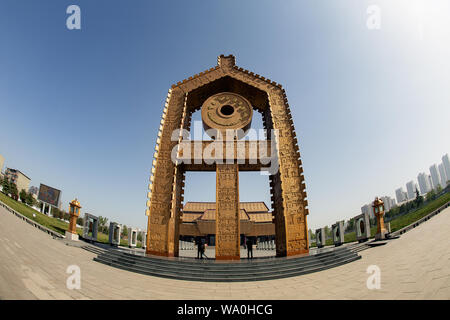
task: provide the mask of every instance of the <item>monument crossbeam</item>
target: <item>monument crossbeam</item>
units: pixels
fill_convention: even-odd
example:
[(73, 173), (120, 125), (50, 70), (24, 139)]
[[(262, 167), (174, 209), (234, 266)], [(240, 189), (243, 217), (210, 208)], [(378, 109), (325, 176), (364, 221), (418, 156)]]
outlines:
[(178, 165), (184, 164), (184, 171), (216, 171), (216, 164), (230, 164), (235, 163), (239, 165), (239, 171), (258, 171), (270, 167), (273, 163), (277, 161), (277, 157), (275, 153), (276, 149), (271, 140), (239, 141), (190, 141), (183, 140), (173, 152), (176, 153), (175, 158)]

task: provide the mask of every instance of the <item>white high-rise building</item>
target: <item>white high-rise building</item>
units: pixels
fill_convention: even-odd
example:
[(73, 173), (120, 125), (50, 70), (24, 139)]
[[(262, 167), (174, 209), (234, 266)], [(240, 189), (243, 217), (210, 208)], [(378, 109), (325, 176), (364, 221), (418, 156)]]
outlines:
[(391, 202), (391, 208), (398, 206), (397, 205), (396, 200), (394, 198), (390, 198)]
[(366, 213), (368, 214), (370, 218), (373, 218), (374, 216), (372, 205), (372, 203), (368, 203), (370, 204), (367, 204), (361, 207), (361, 213), (365, 214)]
[(446, 174), (444, 164), (442, 163), (438, 165), (439, 174), (440, 176), (441, 185), (444, 189), (446, 187), (447, 183), (448, 179), (449, 180)]
[(386, 212), (390, 211), (394, 206), (395, 208), (395, 199), (392, 198), (388, 196), (383, 196), (385, 197), (381, 197), (381, 199), (384, 203), (385, 212)]
[(447, 179), (448, 180), (450, 180), (450, 161), (449, 156), (450, 155), (446, 154), (442, 157), (442, 163), (444, 167)]
[(429, 176), (427, 174), (423, 173), (419, 173), (417, 180), (418, 180), (421, 194), (423, 195), (426, 194), (432, 190), (429, 180)]
[(406, 184), (407, 192), (408, 201), (409, 200), (415, 199), (416, 195), (417, 184), (412, 180)]
[(399, 203), (403, 202), (407, 200), (407, 193), (405, 192), (404, 191), (402, 187), (401, 187), (397, 189), (396, 189), (395, 193), (396, 195), (397, 203)]
[(434, 190), (435, 189), (440, 185), (441, 185), (439, 172), (436, 164), (434, 164), (429, 168), (430, 170), (431, 178), (432, 182), (432, 186)]

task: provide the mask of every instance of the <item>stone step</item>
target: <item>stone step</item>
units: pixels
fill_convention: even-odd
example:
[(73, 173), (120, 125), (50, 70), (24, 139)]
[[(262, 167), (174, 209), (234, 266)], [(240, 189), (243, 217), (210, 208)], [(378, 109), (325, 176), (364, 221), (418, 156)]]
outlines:
[(247, 266), (250, 265), (254, 268), (267, 268), (276, 267), (282, 265), (286, 266), (291, 265), (299, 265), (310, 262), (316, 262), (321, 260), (325, 260), (329, 257), (333, 258), (344, 255), (350, 255), (355, 254), (348, 250), (336, 250), (319, 254), (297, 258), (284, 258), (256, 259), (250, 260), (244, 259), (237, 262), (218, 262), (214, 260), (178, 259), (180, 260), (174, 259), (172, 260), (152, 257), (148, 257), (140, 255), (134, 255), (129, 253), (110, 250), (102, 255), (102, 257), (112, 259), (118, 258), (127, 259), (131, 259), (135, 262), (154, 265), (155, 266), (180, 268), (180, 266), (184, 268), (219, 269), (231, 269), (246, 270)]
[(356, 255), (356, 256), (326, 265), (312, 267), (286, 271), (281, 269), (280, 271), (263, 274), (248, 274), (232, 275), (228, 274), (224, 275), (217, 275), (206, 276), (203, 274), (198, 276), (194, 275), (175, 273), (162, 270), (155, 270), (139, 268), (132, 265), (125, 265), (121, 263), (109, 262), (101, 261), (96, 258), (93, 260), (121, 269), (142, 274), (166, 278), (182, 280), (195, 281), (218, 282), (256, 281), (278, 279), (296, 276), (324, 270), (342, 265), (360, 259), (361, 257)]
[(173, 260), (136, 255), (116, 250), (109, 250), (98, 255), (94, 260), (101, 263), (122, 269), (143, 274), (175, 279), (195, 281), (218, 281), (222, 282), (233, 281), (246, 281), (265, 280), (289, 277), (323, 270), (354, 261), (361, 258), (358, 254), (345, 248), (344, 248), (314, 255), (296, 258), (283, 258), (263, 259), (259, 261), (233, 262), (222, 263), (222, 262), (197, 260), (191, 261), (173, 259)]
[(97, 247), (93, 246), (85, 245), (86, 246), (81, 246), (81, 248), (87, 251), (97, 254), (102, 254), (106, 252), (107, 250)]
[(179, 270), (180, 268), (189, 269), (198, 269), (202, 271), (220, 271), (224, 270), (228, 272), (230, 271), (243, 272), (247, 271), (249, 267), (255, 270), (264, 269), (262, 270), (271, 269), (278, 270), (280, 266), (286, 267), (295, 266), (300, 267), (304, 265), (311, 265), (319, 263), (328, 263), (328, 262), (339, 258), (353, 256), (354, 253), (347, 251), (340, 251), (335, 253), (331, 252), (304, 258), (302, 259), (283, 259), (282, 257), (278, 263), (260, 261), (258, 262), (245, 260), (245, 262), (223, 263), (208, 262), (196, 259), (197, 263), (187, 263), (183, 261), (178, 262), (164, 260), (132, 255), (124, 253), (110, 252), (101, 255), (98, 257), (106, 260), (120, 262), (120, 261), (132, 263), (141, 266), (148, 266), (156, 268), (161, 268)]
[(280, 272), (288, 272), (298, 270), (315, 268), (346, 260), (353, 256), (345, 256), (343, 257), (337, 257), (334, 259), (330, 259), (327, 261), (318, 261), (300, 265), (290, 265), (273, 268), (268, 268), (260, 267), (258, 270), (253, 267), (249, 267), (238, 270), (234, 269), (210, 269), (196, 268), (190, 269), (170, 267), (166, 267), (147, 265), (140, 264), (133, 261), (122, 259), (112, 259), (98, 258), (98, 261), (113, 263), (144, 270), (153, 271), (157, 271), (173, 273), (178, 275), (182, 275), (202, 277), (216, 277), (218, 276), (222, 277), (226, 276), (235, 277), (243, 277), (261, 275), (272, 274)]

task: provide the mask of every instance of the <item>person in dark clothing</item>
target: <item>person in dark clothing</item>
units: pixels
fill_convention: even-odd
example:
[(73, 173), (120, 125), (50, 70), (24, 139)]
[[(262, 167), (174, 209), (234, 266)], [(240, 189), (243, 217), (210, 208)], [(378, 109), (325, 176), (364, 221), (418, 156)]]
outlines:
[(203, 255), (205, 258), (208, 258), (205, 253), (206, 243), (205, 239), (203, 238), (201, 238), (200, 245), (200, 258), (203, 259)]
[(207, 256), (205, 254), (205, 244), (202, 240), (201, 245), (201, 259), (203, 259), (203, 256)]
[(201, 242), (199, 237), (198, 236), (195, 240), (197, 247), (197, 259), (200, 259), (202, 256), (202, 242)]
[(247, 250), (248, 259), (253, 259), (253, 241), (251, 237), (247, 238), (246, 242)]

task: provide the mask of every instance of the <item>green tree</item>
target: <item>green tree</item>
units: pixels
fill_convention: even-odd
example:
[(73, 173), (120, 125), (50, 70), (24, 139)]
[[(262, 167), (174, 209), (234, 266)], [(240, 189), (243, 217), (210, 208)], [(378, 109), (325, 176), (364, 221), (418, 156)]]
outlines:
[(16, 201), (18, 198), (18, 191), (17, 187), (15, 183), (10, 182), (10, 191), (11, 197), (15, 199)]
[(332, 232), (329, 226), (325, 226), (324, 228), (325, 230), (325, 234), (326, 238), (328, 238), (332, 236)]
[(22, 203), (26, 203), (27, 192), (23, 189), (22, 189), (19, 194), (20, 200)]
[(6, 178), (4, 178), (2, 183), (3, 193), (9, 196), (11, 188), (9, 180)]
[(99, 217), (99, 227), (101, 228), (99, 228), (101, 232), (105, 233), (107, 231), (105, 231), (108, 220), (108, 218), (100, 216)]
[(126, 225), (123, 225), (122, 228), (122, 236), (128, 236), (128, 229)]
[(434, 189), (431, 190), (431, 191), (427, 193), (426, 198), (427, 201), (431, 201), (435, 199), (436, 197), (436, 193)]
[(351, 218), (348, 222), (346, 229), (347, 232), (349, 232), (353, 231), (354, 227), (354, 218)]
[(27, 193), (26, 198), (26, 204), (30, 206), (34, 206), (36, 202), (35, 198), (34, 198), (32, 193)]
[(419, 193), (418, 189), (416, 187), (416, 196), (415, 201), (416, 207), (420, 207), (423, 202), (423, 198)]
[(52, 208), (52, 213), (53, 217), (60, 219), (63, 219), (64, 217), (64, 212), (55, 207)]

